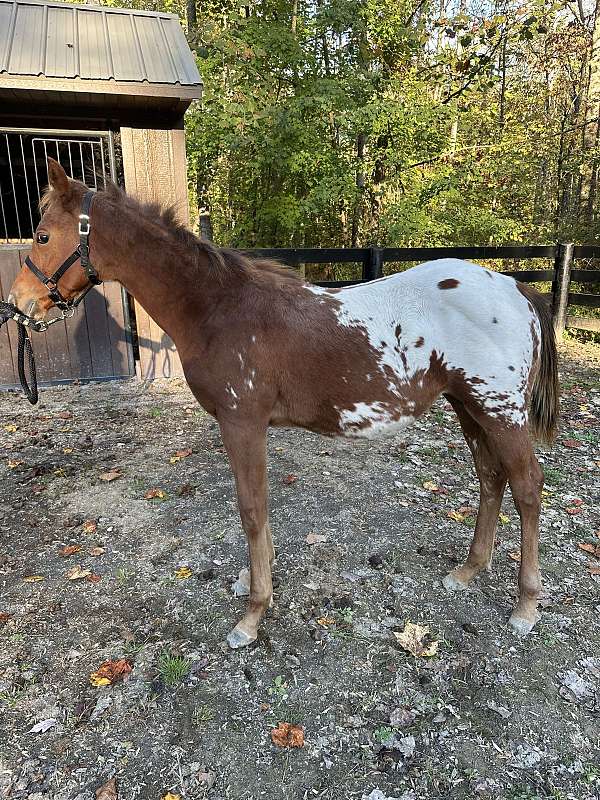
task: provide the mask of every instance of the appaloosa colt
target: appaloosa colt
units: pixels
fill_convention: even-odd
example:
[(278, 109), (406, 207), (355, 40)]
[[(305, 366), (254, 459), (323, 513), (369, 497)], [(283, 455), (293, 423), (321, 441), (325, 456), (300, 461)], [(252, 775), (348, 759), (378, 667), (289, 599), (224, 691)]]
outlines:
[[(246, 614), (227, 637), (232, 648), (244, 646), (256, 639), (258, 625), (272, 598), (271, 565), (274, 553), (268, 519), (266, 444), (268, 426), (298, 426), (330, 436), (368, 437), (405, 428), (444, 393), (458, 415), (480, 482), (480, 502), (474, 536), (466, 562), (444, 578), (446, 589), (462, 589), (490, 563), (501, 501), (508, 480), (521, 521), (522, 537), (518, 601), (509, 622), (518, 633), (528, 633), (538, 619), (537, 602), (539, 592), (538, 531), (543, 474), (533, 451), (528, 429), (548, 443), (555, 433), (558, 409), (556, 351), (551, 323), (542, 296), (509, 278), (467, 262), (446, 259), (423, 264), (400, 274), (343, 290), (315, 288), (273, 262), (254, 261), (201, 240), (174, 221), (173, 212), (141, 204), (113, 187), (96, 194), (90, 207), (89, 262), (71, 264), (57, 279), (60, 301), (73, 301), (94, 280), (118, 280), (176, 342), (188, 383), (201, 405), (218, 420), (236, 482), (240, 514), (249, 545), (251, 588)], [(91, 201), (85, 185), (69, 179), (57, 162), (49, 161), (50, 190), (43, 203), (44, 213), (35, 235), (29, 268), (24, 267), (12, 287), (12, 301), (32, 317), (43, 318), (58, 296), (39, 280), (70, 260), (80, 239), (79, 214)], [(87, 221), (84, 214), (83, 229), (87, 246)]]

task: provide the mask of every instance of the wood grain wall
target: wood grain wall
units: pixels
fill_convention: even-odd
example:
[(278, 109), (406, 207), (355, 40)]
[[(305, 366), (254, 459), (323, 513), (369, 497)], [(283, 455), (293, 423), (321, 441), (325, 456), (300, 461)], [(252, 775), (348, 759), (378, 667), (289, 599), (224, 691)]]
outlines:
[[(187, 189), (187, 172), (184, 129), (182, 119), (179, 127), (166, 130), (121, 127), (121, 143), (126, 192), (145, 202), (157, 202), (164, 206), (174, 205), (182, 221), (189, 225), (189, 213)], [(135, 307), (140, 355), (140, 376), (149, 380), (153, 378), (183, 376), (183, 371), (176, 349), (172, 341), (148, 314), (136, 300)]]

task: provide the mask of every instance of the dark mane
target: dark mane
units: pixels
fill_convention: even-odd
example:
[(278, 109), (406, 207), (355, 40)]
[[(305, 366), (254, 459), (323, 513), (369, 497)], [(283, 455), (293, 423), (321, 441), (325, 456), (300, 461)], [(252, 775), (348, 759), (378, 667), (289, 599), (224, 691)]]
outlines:
[(194, 261), (199, 268), (199, 256), (204, 256), (207, 261), (211, 276), (219, 282), (233, 276), (242, 281), (264, 282), (284, 284), (296, 284), (302, 281), (300, 274), (296, 271), (273, 260), (263, 259), (253, 259), (239, 251), (227, 248), (220, 248), (208, 240), (199, 238), (183, 223), (178, 218), (176, 206), (163, 207), (156, 203), (141, 203), (128, 195), (122, 189), (110, 183), (106, 191), (111, 201), (134, 212), (136, 216), (145, 218), (148, 222), (161, 226), (190, 256), (195, 256)]

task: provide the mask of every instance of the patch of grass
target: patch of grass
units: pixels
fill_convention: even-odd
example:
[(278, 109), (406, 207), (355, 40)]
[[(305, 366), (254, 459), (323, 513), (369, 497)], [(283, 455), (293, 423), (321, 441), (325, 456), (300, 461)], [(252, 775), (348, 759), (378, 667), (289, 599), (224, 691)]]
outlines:
[(270, 715), (274, 721), (285, 721), (294, 724), (301, 724), (305, 719), (305, 712), (300, 704), (283, 702), (276, 706), (276, 709), (271, 710)]
[(599, 438), (598, 434), (594, 431), (576, 431), (572, 433), (572, 438), (588, 443), (592, 443), (593, 444), (597, 442)]
[(275, 677), (273, 684), (274, 685), (267, 690), (269, 695), (279, 703), (287, 699), (288, 695), (288, 684), (283, 677), (283, 676), (279, 675)]
[(124, 656), (133, 659), (143, 650), (146, 645), (145, 641), (142, 643), (134, 641), (126, 643), (123, 649)]
[(372, 738), (380, 744), (384, 744), (388, 740), (394, 735), (394, 729), (388, 726), (382, 726), (373, 731)]
[(427, 446), (420, 449), (418, 454), (425, 460), (435, 463), (440, 463), (442, 460), (442, 455), (441, 451), (437, 448), (431, 446)]
[(600, 784), (600, 767), (596, 764), (592, 763), (588, 763), (584, 765), (584, 772), (580, 781), (587, 784)]
[(211, 721), (214, 719), (215, 715), (214, 711), (206, 704), (202, 704), (195, 707), (192, 716), (192, 720), (195, 725), (198, 726)]
[(190, 662), (182, 656), (165, 651), (158, 657), (158, 665), (159, 675), (165, 685), (169, 686), (173, 686), (180, 682), (188, 675), (190, 668)]
[(23, 695), (25, 690), (26, 689), (21, 689), (16, 688), (4, 692), (0, 692), (0, 704), (4, 704), (9, 707), (15, 707)]
[(352, 625), (354, 621), (354, 610), (349, 607), (339, 609), (336, 613), (344, 624), (348, 625)]
[(119, 567), (116, 571), (115, 576), (118, 583), (122, 585), (125, 583), (131, 578), (132, 574), (127, 568), (123, 567)]
[(539, 800), (539, 795), (533, 790), (528, 787), (523, 788), (517, 788), (511, 789), (507, 795), (506, 794), (504, 800)]
[(145, 480), (139, 477), (134, 477), (131, 481), (131, 486), (135, 491), (140, 492), (144, 490), (146, 485)]
[(547, 467), (545, 466), (543, 470), (547, 482), (559, 484), (564, 481), (564, 473), (560, 469), (553, 467)]

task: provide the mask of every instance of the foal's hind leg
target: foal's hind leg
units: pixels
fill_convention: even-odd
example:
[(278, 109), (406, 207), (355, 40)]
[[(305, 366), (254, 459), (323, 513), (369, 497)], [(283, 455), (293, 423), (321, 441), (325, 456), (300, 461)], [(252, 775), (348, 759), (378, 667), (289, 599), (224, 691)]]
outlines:
[(520, 517), (521, 525), (521, 561), (519, 575), (519, 600), (509, 620), (510, 625), (517, 633), (528, 634), (540, 617), (537, 608), (538, 598), (541, 591), (541, 583), (539, 567), (539, 520), (541, 505), (541, 495), (544, 476), (536, 457), (527, 429), (522, 429), (493, 433), (495, 449), (502, 464), (506, 471), (514, 502)]
[(443, 580), (444, 587), (449, 590), (464, 589), (476, 575), (486, 568), (490, 568), (498, 517), (507, 480), (505, 472), (496, 454), (488, 441), (488, 436), (484, 430), (472, 417), (461, 402), (451, 397), (447, 397), (457, 414), (467, 443), (472, 453), (480, 485), (480, 499), (474, 535), (467, 558), (464, 564), (451, 571)]
[(222, 436), (235, 478), (241, 520), (247, 537), (250, 563), (250, 593), (246, 612), (243, 618), (227, 636), (228, 643), (233, 649), (246, 646), (257, 638), (258, 626), (272, 598), (271, 562), (273, 550), (268, 520), (266, 450), (266, 428), (256, 429), (243, 424), (235, 425), (221, 423)]

